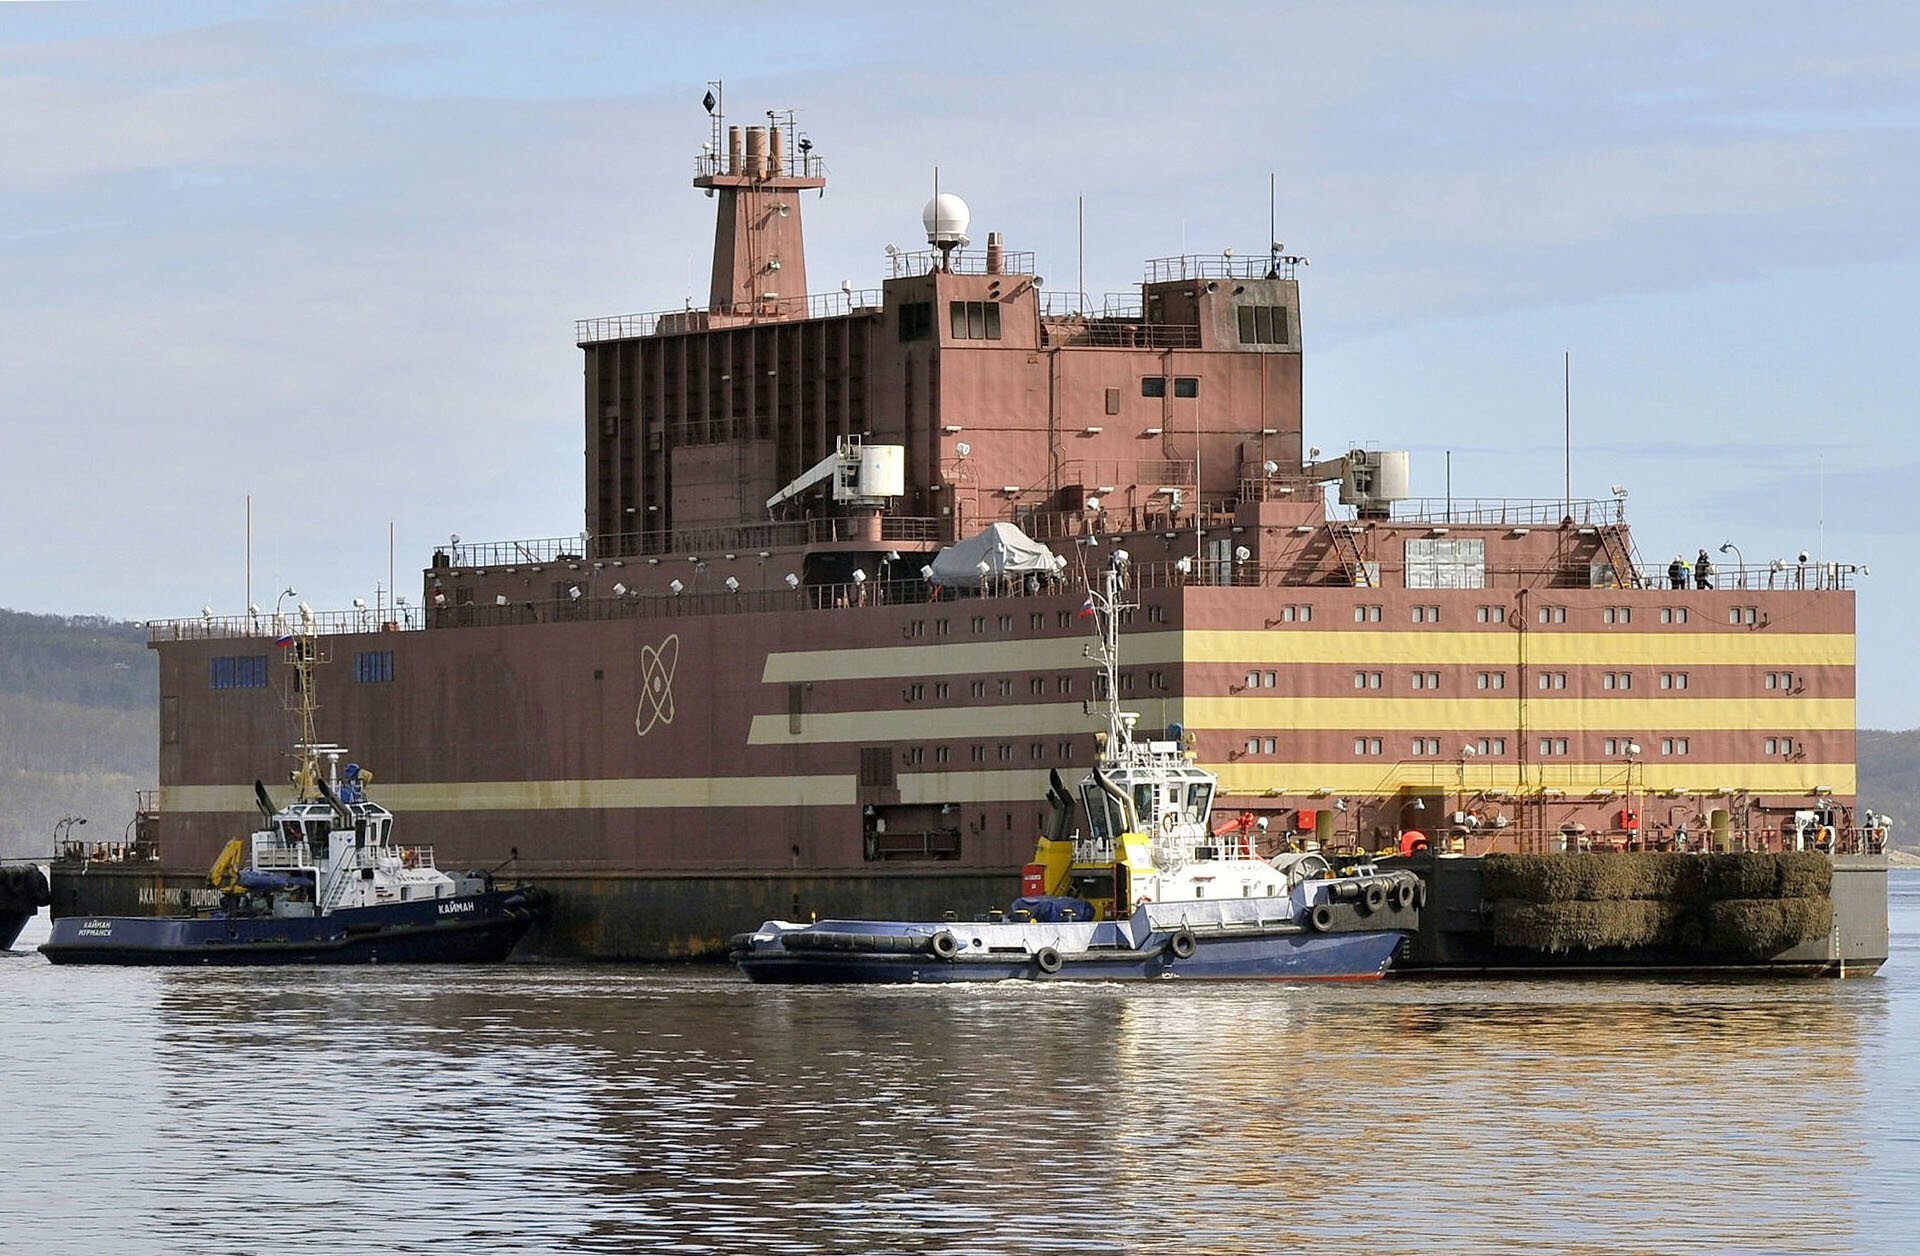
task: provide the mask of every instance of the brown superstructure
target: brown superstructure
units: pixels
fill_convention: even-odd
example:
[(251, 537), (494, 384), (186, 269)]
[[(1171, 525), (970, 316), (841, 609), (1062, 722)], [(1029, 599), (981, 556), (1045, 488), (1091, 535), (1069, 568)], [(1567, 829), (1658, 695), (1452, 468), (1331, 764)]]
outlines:
[[(377, 793), (417, 834), (552, 885), (557, 909), (543, 946), (561, 955), (658, 956), (723, 951), (727, 934), (772, 915), (968, 912), (1009, 897), (1038, 829), (1049, 770), (1077, 777), (1093, 759), (1095, 676), (1084, 655), (1086, 581), (1115, 546), (1129, 550), (1141, 607), (1124, 633), (1121, 696), (1148, 729), (1186, 738), (1235, 809), (1264, 821), (1267, 843), (1393, 846), (1416, 830), (1440, 850), (1859, 848), (1868, 841), (1855, 814), (1852, 568), (1829, 563), (1723, 564), (1699, 588), (1640, 562), (1619, 499), (1410, 500), (1394, 450), (1311, 450), (1302, 439), (1300, 260), (1271, 251), (1151, 260), (1136, 292), (1095, 302), (1054, 291), (995, 234), (975, 253), (948, 236), (924, 253), (890, 252), (880, 288), (806, 292), (801, 193), (825, 187), (825, 166), (789, 126), (716, 125), (694, 179), (717, 203), (712, 295), (707, 308), (584, 321), (585, 530), (574, 537), (443, 546), (425, 570), (419, 605), (379, 616), (325, 615), (332, 666), (320, 675), (323, 732), (377, 772)], [(277, 779), (284, 715), (270, 619), (156, 622), (162, 672), (160, 847), (170, 868), (201, 869), (248, 820), (255, 778)], [(1057, 572), (937, 590), (921, 573), (937, 552), (995, 522), (1013, 523), (1066, 560)], [(839, 451), (901, 449), (900, 492), (848, 506), (820, 486), (766, 504)]]

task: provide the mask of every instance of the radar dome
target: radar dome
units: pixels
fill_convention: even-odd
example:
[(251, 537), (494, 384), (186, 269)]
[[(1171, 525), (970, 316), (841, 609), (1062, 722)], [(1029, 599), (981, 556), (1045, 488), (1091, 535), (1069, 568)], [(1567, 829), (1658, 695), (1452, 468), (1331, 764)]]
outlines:
[(929, 243), (938, 246), (964, 246), (968, 244), (967, 230), (970, 224), (970, 209), (959, 196), (949, 193), (939, 193), (923, 209), (923, 220)]

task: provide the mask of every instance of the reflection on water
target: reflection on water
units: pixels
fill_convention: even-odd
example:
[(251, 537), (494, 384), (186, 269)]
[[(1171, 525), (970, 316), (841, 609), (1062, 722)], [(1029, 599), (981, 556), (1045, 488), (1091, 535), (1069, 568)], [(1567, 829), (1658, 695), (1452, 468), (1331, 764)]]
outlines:
[(1146, 1251), (1902, 1251), (1917, 1219), (1910, 1124), (1918, 1066), (1911, 1012), (1920, 958), (1920, 877), (1895, 877), (1893, 964), (1872, 981), (1416, 983), (1355, 987), (1083, 985), (826, 990), (751, 986), (719, 970), (591, 968), (293, 970), (262, 973), (55, 970), (33, 955), (0, 956), (6, 1047), (0, 1077), (12, 1169), (0, 1183), (0, 1233), (42, 1251), (662, 1250), (735, 1253)]

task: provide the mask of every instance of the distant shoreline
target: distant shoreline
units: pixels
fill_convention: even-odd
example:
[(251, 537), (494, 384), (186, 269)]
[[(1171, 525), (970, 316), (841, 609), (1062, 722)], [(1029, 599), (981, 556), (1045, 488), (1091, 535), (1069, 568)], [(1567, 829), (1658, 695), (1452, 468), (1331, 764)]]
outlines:
[(1885, 853), (1890, 867), (1915, 868), (1920, 868), (1920, 853), (1916, 853), (1898, 849), (1888, 848)]

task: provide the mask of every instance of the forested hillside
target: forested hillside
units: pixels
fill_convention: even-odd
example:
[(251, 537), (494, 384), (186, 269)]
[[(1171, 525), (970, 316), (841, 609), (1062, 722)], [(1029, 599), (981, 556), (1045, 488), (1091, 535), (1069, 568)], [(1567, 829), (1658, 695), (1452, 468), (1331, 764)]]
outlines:
[(1863, 808), (1892, 815), (1896, 819), (1890, 838), (1894, 845), (1911, 850), (1920, 849), (1920, 728), (1901, 732), (1862, 729), (1858, 735), (1857, 750), (1860, 803)]
[(54, 824), (65, 816), (85, 816), (89, 823), (74, 834), (100, 840), (117, 840), (132, 817), (136, 790), (154, 788), (157, 771), (157, 663), (140, 626), (92, 617), (43, 616), (0, 610), (0, 855), (44, 855), (50, 852)]

